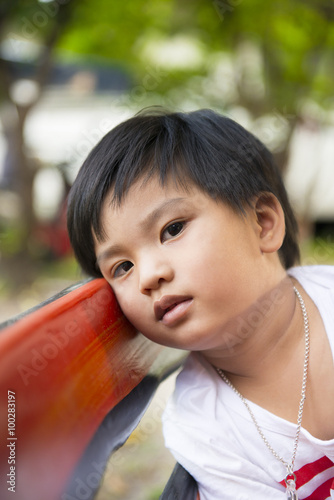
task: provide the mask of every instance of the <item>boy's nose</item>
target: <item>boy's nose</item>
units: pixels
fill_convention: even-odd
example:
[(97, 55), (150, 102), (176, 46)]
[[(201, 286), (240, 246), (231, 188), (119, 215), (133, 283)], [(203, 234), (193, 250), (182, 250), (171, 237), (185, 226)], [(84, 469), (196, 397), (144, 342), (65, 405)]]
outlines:
[(174, 273), (172, 267), (168, 261), (159, 260), (158, 262), (156, 259), (147, 257), (144, 262), (142, 262), (140, 267), (139, 288), (141, 293), (146, 294), (150, 293), (150, 291), (159, 288), (162, 282), (166, 281), (167, 282), (171, 281), (174, 277)]

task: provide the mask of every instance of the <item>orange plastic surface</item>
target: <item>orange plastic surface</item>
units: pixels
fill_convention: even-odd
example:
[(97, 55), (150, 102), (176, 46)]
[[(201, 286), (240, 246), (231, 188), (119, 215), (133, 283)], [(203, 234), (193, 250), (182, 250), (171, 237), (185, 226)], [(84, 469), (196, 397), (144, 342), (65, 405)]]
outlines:
[[(82, 453), (107, 413), (144, 378), (161, 348), (138, 334), (121, 313), (110, 288), (104, 279), (98, 279), (89, 282), (36, 311), (0, 332), (0, 482), (0, 498), (24, 500), (66, 500), (62, 493)], [(15, 479), (15, 493), (7, 489), (11, 487), (11, 480)]]

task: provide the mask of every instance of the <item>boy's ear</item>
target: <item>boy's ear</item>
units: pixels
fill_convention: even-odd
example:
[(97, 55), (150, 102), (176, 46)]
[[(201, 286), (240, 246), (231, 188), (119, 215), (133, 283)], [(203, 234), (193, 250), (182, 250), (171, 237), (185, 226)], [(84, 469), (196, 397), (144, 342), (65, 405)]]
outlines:
[(262, 253), (272, 253), (278, 251), (282, 245), (285, 235), (285, 219), (282, 207), (276, 196), (269, 192), (265, 192), (260, 194), (255, 201), (255, 212), (259, 231), (260, 247)]

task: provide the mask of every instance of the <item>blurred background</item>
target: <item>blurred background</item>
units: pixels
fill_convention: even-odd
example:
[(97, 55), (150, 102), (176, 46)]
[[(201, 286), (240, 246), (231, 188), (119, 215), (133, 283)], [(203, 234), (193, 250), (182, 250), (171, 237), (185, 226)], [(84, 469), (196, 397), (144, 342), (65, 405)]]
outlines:
[[(288, 191), (299, 220), (303, 263), (334, 263), (334, 2), (330, 0), (130, 0), (123, 2), (103, 0), (1, 0), (0, 7), (0, 322), (32, 306), (82, 278), (71, 252), (66, 231), (66, 197), (80, 165), (89, 151), (108, 130), (144, 107), (160, 105), (168, 109), (188, 111), (199, 108), (210, 107), (233, 118), (255, 134), (272, 150), (283, 173)], [(161, 453), (158, 417), (150, 420), (154, 431), (141, 431), (151, 467), (139, 473), (139, 479), (150, 477), (151, 492), (139, 493), (138, 485), (129, 485), (114, 464), (108, 468), (114, 479), (106, 481), (98, 500), (123, 498), (154, 499), (170, 471), (170, 457), (166, 457), (166, 474), (160, 466), (155, 485), (155, 455)], [(130, 455), (117, 461), (137, 468), (138, 461), (130, 442)]]

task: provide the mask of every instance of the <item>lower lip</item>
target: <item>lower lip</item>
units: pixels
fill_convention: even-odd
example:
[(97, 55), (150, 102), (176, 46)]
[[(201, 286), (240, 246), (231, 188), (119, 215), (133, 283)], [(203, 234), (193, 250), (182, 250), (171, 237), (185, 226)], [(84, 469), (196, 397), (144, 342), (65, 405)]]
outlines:
[(169, 326), (173, 324), (183, 318), (183, 316), (187, 313), (189, 308), (193, 302), (193, 299), (189, 299), (179, 303), (169, 311), (165, 313), (161, 320), (161, 321), (164, 325)]

